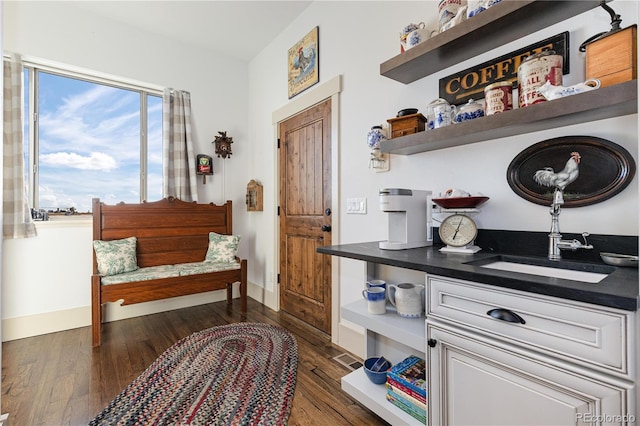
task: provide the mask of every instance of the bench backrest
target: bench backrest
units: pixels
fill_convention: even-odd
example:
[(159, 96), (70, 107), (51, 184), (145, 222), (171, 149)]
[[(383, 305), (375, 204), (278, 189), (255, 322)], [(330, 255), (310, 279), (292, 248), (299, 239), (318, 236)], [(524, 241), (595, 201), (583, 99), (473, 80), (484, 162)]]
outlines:
[[(137, 261), (139, 267), (203, 261), (207, 251), (209, 239), (209, 232), (232, 235), (232, 201), (227, 201), (224, 205), (204, 204), (183, 201), (170, 197), (159, 201), (136, 204), (121, 203), (114, 205), (108, 205), (100, 202), (98, 198), (93, 198), (93, 240), (115, 240), (134, 236), (137, 237)], [(97, 265), (94, 252), (94, 273), (97, 273)]]

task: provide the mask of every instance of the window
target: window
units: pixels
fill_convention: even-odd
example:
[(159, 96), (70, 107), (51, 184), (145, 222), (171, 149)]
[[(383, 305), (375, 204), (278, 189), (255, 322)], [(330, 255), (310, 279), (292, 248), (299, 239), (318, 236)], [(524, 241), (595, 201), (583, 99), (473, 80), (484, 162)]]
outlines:
[(45, 210), (49, 214), (91, 213), (91, 199), (97, 197), (110, 204), (121, 202), (137, 203), (143, 200), (159, 200), (162, 196), (162, 99), (161, 92), (83, 75), (25, 65), (25, 169), (30, 204), (35, 210)]

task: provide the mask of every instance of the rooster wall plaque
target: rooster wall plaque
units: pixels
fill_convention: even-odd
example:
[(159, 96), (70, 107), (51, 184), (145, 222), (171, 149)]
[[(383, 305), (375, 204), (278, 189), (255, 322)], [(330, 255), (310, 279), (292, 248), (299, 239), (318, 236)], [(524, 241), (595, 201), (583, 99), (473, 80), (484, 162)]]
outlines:
[(634, 177), (636, 169), (635, 161), (629, 152), (621, 146), (605, 139), (589, 136), (567, 136), (547, 140), (534, 144), (517, 155), (512, 161), (507, 170), (507, 181), (516, 194), (533, 203), (550, 206), (558, 189), (562, 194), (564, 203), (563, 207), (578, 207), (598, 203), (612, 197), (627, 187)]
[(574, 151), (566, 163), (563, 170), (556, 172), (550, 167), (546, 167), (543, 169), (536, 171), (534, 175), (534, 180), (539, 184), (544, 186), (557, 188), (562, 191), (571, 183), (576, 180), (579, 175), (579, 165), (581, 157), (579, 153)]

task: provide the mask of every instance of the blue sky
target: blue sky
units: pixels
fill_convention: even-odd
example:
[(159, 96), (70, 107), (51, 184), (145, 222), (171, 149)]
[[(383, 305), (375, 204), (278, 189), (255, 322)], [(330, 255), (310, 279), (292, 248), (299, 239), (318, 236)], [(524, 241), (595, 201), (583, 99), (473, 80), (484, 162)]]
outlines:
[[(97, 197), (110, 204), (121, 202), (140, 202), (140, 93), (45, 73), (39, 73), (39, 207), (47, 209), (75, 207), (79, 212), (91, 211), (91, 198)], [(162, 97), (150, 96), (148, 100), (149, 172), (148, 199), (153, 201), (161, 198), (162, 186), (162, 160), (161, 139)]]

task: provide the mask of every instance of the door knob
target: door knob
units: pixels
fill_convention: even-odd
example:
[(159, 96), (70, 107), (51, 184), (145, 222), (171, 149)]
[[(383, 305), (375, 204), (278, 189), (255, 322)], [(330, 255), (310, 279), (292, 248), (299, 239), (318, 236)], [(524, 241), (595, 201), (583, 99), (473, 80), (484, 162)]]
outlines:
[(331, 225), (322, 225), (321, 230), (324, 232), (330, 232), (331, 230)]
[(331, 214), (332, 213), (330, 208), (326, 208), (324, 212), (326, 216), (330, 216)]

